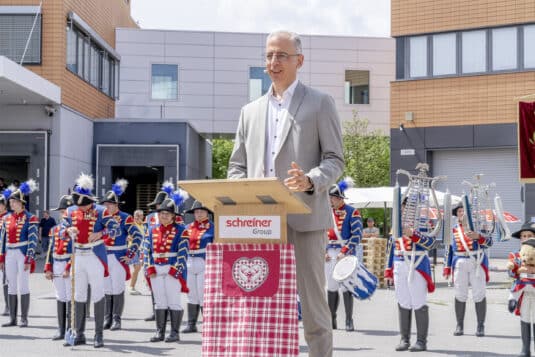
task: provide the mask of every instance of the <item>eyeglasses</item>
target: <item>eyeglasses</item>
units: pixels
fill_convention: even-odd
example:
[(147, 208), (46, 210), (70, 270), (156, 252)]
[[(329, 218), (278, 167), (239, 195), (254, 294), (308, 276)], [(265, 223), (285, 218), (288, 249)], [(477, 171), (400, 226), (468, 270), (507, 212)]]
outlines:
[(285, 61), (289, 60), (289, 58), (294, 56), (298, 56), (301, 54), (290, 54), (283, 52), (276, 52), (274, 53), (270, 52), (265, 54), (265, 58), (266, 62), (270, 62), (275, 59), (276, 59), (281, 62), (285, 62)]

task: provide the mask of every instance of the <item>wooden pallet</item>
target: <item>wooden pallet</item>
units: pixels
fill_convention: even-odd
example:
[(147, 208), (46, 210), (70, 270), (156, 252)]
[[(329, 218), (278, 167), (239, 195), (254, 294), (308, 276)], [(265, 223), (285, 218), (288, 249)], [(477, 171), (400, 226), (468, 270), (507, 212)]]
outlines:
[(363, 249), (363, 262), (366, 267), (378, 278), (379, 282), (378, 287), (383, 288), (386, 286), (384, 278), (384, 271), (386, 263), (386, 257), (387, 239), (381, 238), (363, 238), (361, 242)]

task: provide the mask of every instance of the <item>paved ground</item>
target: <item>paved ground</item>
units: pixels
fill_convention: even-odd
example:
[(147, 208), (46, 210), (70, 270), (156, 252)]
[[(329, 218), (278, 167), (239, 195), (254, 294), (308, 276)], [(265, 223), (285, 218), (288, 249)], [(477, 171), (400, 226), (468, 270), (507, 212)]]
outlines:
[[(55, 303), (52, 284), (40, 274), (33, 274), (31, 279), (32, 299), (29, 322), (31, 327), (24, 329), (18, 327), (0, 328), (0, 356), (121, 356), (130, 355), (141, 356), (145, 355), (172, 356), (200, 356), (201, 345), (200, 334), (181, 335), (182, 341), (178, 344), (154, 343), (147, 342), (154, 332), (154, 323), (144, 322), (143, 318), (150, 312), (150, 298), (144, 284), (138, 283), (143, 296), (127, 296), (122, 331), (105, 331), (105, 347), (99, 350), (93, 349), (92, 345), (64, 348), (60, 342), (49, 341), (55, 330)], [(441, 265), (437, 271), (437, 291), (430, 295), (429, 301), (431, 320), (428, 345), (429, 351), (420, 355), (429, 356), (479, 356), (492, 357), (517, 355), (521, 346), (519, 335), (519, 320), (507, 312), (506, 308), (508, 279), (503, 269), (506, 261), (494, 260), (492, 264), (491, 281), (488, 291), (488, 312), (485, 338), (478, 338), (474, 336), (476, 322), (473, 303), (468, 303), (465, 327), (466, 336), (455, 337), (451, 336), (455, 326), (453, 303), (453, 290), (440, 277)], [(394, 347), (399, 342), (397, 311), (393, 290), (381, 289), (368, 301), (355, 303), (355, 312), (356, 332), (350, 333), (340, 330), (334, 332), (335, 356), (400, 356), (410, 354), (409, 352), (395, 352)], [(93, 334), (93, 319), (89, 319), (86, 333), (90, 344)], [(301, 356), (307, 356), (306, 345), (301, 335)], [(344, 313), (341, 305), (338, 324), (342, 326), (344, 322)], [(0, 317), (0, 321), (7, 321), (7, 317)]]

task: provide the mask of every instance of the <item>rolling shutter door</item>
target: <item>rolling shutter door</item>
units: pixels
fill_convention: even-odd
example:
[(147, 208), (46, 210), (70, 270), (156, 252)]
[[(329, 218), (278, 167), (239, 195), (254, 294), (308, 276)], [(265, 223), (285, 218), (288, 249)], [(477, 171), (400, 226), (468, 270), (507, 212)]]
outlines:
[[(492, 149), (466, 150), (455, 150), (433, 151), (432, 156), (431, 172), (433, 176), (444, 175), (448, 177), (446, 181), (437, 185), (437, 189), (442, 190), (449, 189), (452, 194), (460, 195), (469, 187), (462, 184), (463, 180), (472, 180), (474, 174), (483, 173), (482, 182), (487, 184), (493, 182), (497, 185), (491, 192), (492, 201), (496, 192), (502, 199), (504, 210), (511, 213), (519, 218), (522, 222), (508, 224), (512, 232), (518, 230), (524, 220), (523, 205), (520, 198), (521, 186), (518, 176), (518, 162), (516, 149), (503, 148), (499, 149)], [(495, 242), (490, 251), (490, 257), (503, 258), (507, 257), (508, 252), (519, 250), (519, 241), (513, 238), (509, 241), (503, 242)]]

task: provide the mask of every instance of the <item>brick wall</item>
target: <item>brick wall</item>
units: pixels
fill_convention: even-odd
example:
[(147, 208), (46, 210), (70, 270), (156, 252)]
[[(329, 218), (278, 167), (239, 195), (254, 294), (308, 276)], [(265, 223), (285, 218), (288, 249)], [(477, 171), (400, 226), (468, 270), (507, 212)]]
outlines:
[(535, 0), (391, 0), (391, 33), (393, 37), (422, 33), (446, 31), (461, 29), (484, 27), (531, 22), (535, 22)]
[[(450, 78), (391, 82), (391, 128), (398, 127), (401, 122), (408, 128), (415, 126), (419, 127), (511, 123), (516, 121), (516, 115), (515, 97), (535, 93), (535, 72), (526, 72), (522, 73), (516, 73)], [(405, 112), (414, 112), (414, 123), (405, 122)]]

